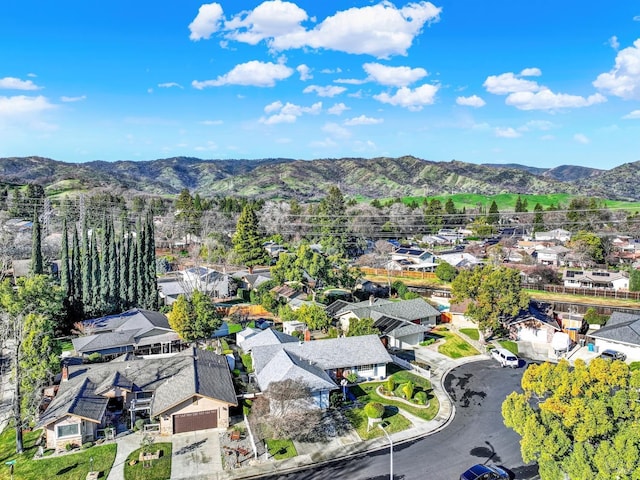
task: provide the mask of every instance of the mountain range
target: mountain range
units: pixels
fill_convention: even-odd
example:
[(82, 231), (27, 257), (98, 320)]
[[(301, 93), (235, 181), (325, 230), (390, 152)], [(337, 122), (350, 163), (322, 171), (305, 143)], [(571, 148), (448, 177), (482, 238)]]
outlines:
[(12, 184), (39, 183), (51, 193), (79, 190), (88, 191), (96, 189), (137, 192), (151, 194), (176, 194), (185, 188), (202, 196), (229, 195), (267, 199), (286, 199), (311, 200), (324, 197), (330, 185), (337, 185), (345, 195), (369, 198), (384, 198), (406, 196), (432, 196), (440, 194), (469, 193), (492, 195), (503, 193), (538, 194), (565, 193), (633, 201), (640, 200), (640, 185), (635, 180), (640, 172), (640, 161), (629, 163), (607, 170), (568, 165), (547, 169), (515, 164), (475, 164), (458, 161), (438, 162), (406, 156), (397, 158), (351, 158), (304, 160), (277, 158), (254, 160), (207, 160), (185, 157), (177, 157), (147, 161), (131, 161), (70, 163), (39, 157), (22, 157), (0, 158), (0, 182)]

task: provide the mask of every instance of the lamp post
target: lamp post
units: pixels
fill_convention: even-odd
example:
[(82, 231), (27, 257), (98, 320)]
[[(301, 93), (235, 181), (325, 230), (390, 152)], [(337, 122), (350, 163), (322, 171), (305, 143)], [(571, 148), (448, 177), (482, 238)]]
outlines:
[(379, 423), (378, 426), (384, 433), (389, 442), (390, 446), (390, 477), (389, 475), (390, 480), (393, 480), (394, 476), (393, 475), (393, 444), (391, 438), (384, 428), (382, 423)]

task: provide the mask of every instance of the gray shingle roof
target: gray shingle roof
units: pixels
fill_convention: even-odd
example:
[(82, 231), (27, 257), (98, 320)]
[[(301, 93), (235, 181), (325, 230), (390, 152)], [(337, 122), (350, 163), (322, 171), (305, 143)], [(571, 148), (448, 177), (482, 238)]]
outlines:
[(324, 370), (284, 350), (279, 350), (271, 359), (260, 372), (255, 375), (261, 390), (266, 390), (270, 383), (291, 379), (299, 380), (303, 382), (313, 391), (331, 390), (336, 388), (337, 386), (327, 374)]
[(629, 345), (640, 346), (640, 315), (629, 314), (618, 312), (614, 312), (605, 326), (598, 330), (589, 334), (589, 336), (606, 340), (623, 343)]
[(161, 357), (136, 358), (129, 361), (118, 361), (69, 367), (69, 380), (61, 383), (58, 393), (39, 421), (39, 425), (47, 425), (68, 414), (77, 415), (100, 422), (108, 399), (97, 393), (108, 390), (109, 385), (118, 384), (128, 385), (131, 389), (154, 392), (151, 414), (155, 416), (174, 405), (197, 395), (213, 398), (233, 405), (237, 404), (235, 391), (226, 358), (209, 351), (199, 350), (192, 347), (173, 356)]
[(298, 343), (299, 339), (290, 335), (268, 328), (247, 338), (243, 341), (239, 342), (238, 346), (246, 352), (252, 351), (255, 347), (260, 346), (287, 343)]

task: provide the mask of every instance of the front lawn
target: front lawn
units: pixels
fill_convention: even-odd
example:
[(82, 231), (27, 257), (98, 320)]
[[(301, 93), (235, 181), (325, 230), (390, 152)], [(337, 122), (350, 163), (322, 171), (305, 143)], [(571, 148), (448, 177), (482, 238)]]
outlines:
[(434, 332), (434, 336), (444, 338), (444, 343), (438, 346), (438, 352), (451, 358), (455, 359), (468, 356), (479, 355), (479, 351), (458, 335), (445, 330), (438, 330)]
[(508, 340), (501, 340), (497, 342), (501, 345), (501, 346), (509, 351), (515, 355), (518, 355), (518, 346), (516, 342)]
[(266, 442), (268, 451), (271, 456), (277, 460), (280, 460), (297, 456), (297, 452), (294, 445), (292, 441), (288, 439), (277, 440), (273, 439), (267, 439)]
[[(139, 462), (139, 456), (142, 449), (137, 449), (129, 455), (124, 466), (124, 474), (125, 480), (168, 480), (171, 476), (171, 468), (172, 446), (171, 442), (155, 443), (151, 449), (154, 453), (158, 449), (161, 453), (159, 459), (153, 460), (148, 467), (149, 462)], [(136, 460), (135, 465), (130, 465), (131, 460)]]
[(475, 341), (479, 341), (479, 330), (476, 328), (462, 328), (461, 327), (460, 332), (467, 336), (471, 339)]
[(0, 478), (8, 478), (8, 469), (5, 462), (15, 459), (14, 476), (15, 480), (41, 480), (49, 478), (57, 480), (85, 480), (87, 475), (91, 468), (90, 458), (93, 458), (93, 470), (102, 472), (100, 478), (107, 478), (115, 459), (116, 447), (115, 443), (99, 446), (95, 446), (73, 453), (57, 456), (46, 457), (36, 460), (32, 459), (39, 448), (34, 445), (41, 434), (41, 430), (23, 433), (24, 453), (20, 455), (15, 453), (15, 430), (9, 426), (0, 435)]
[[(362, 407), (346, 410), (345, 414), (355, 429), (362, 440), (370, 440), (384, 435), (381, 429), (376, 425), (367, 432), (368, 422), (368, 418)], [(387, 433), (393, 433), (405, 430), (411, 427), (411, 422), (399, 413), (398, 409), (394, 407), (386, 407), (383, 416), (384, 427)]]

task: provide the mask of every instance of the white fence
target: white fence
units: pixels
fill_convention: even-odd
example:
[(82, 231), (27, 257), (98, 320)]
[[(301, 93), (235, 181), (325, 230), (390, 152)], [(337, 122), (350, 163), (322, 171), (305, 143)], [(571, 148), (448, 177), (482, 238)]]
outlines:
[(413, 371), (422, 376), (428, 379), (432, 378), (431, 377), (431, 371), (420, 367), (411, 363), (406, 360), (391, 354), (391, 359), (392, 357), (393, 362), (408, 370)]

